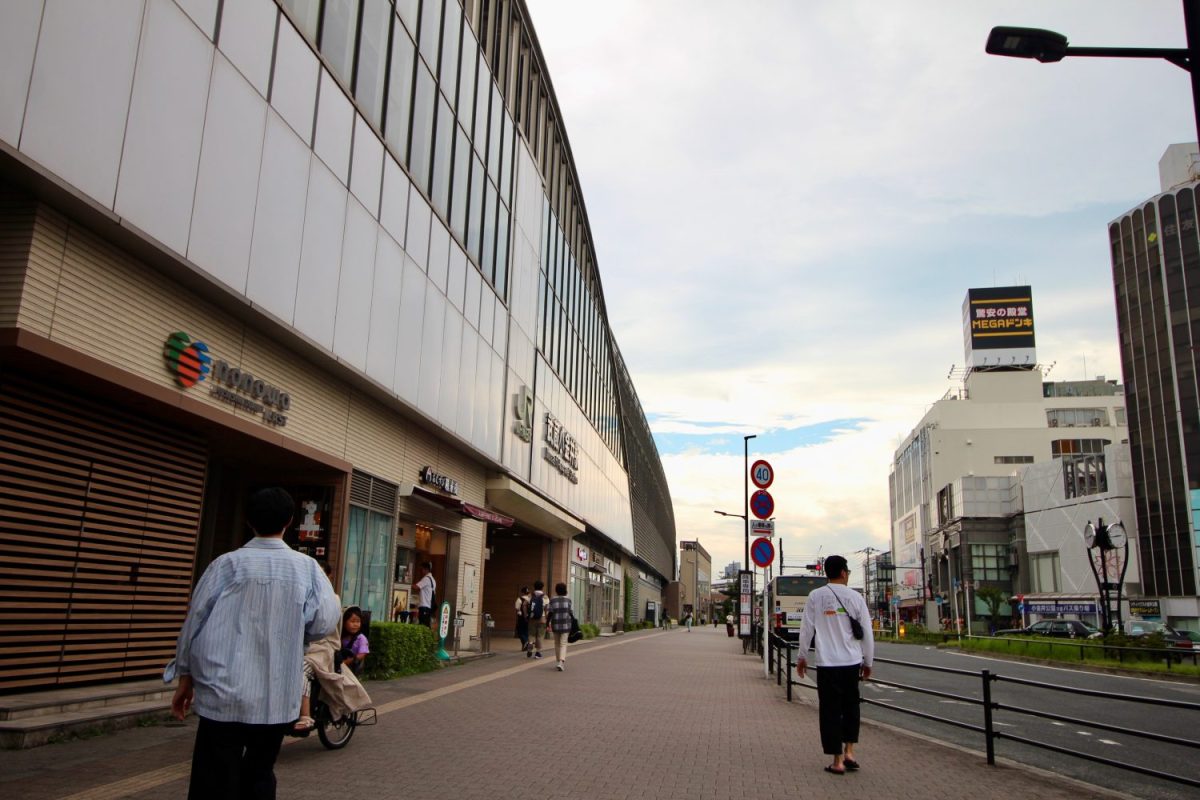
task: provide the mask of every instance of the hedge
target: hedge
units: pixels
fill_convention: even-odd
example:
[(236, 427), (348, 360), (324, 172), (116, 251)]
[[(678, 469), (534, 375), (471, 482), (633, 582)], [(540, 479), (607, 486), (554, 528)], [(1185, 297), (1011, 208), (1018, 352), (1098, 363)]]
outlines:
[(370, 652), (365, 662), (366, 676), (371, 679), (382, 680), (429, 671), (439, 667), (435, 654), (437, 641), (430, 627), (405, 623), (385, 622), (373, 622), (369, 628)]

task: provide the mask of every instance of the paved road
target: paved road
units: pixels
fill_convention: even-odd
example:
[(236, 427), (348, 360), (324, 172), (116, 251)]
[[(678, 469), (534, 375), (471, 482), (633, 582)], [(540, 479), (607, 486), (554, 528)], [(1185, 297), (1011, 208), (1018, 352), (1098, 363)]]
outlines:
[[(838, 778), (821, 771), (830, 759), (820, 753), (815, 706), (802, 702), (787, 704), (782, 691), (764, 677), (760, 661), (718, 630), (697, 627), (694, 631), (644, 632), (591, 641), (573, 649), (564, 674), (554, 671), (552, 660), (532, 661), (511, 653), (409, 679), (369, 685), (380, 714), (378, 726), (360, 729), (345, 751), (326, 752), (314, 738), (285, 746), (279, 761), (280, 799), (358, 796), (366, 798), (564, 798), (689, 800), (899, 797), (996, 799), (1019, 797), (1071, 800), (1102, 793), (1046, 774), (1013, 766), (988, 767), (979, 755), (878, 726), (864, 726), (858, 753), (862, 771)], [(184, 795), (192, 731), (189, 725), (146, 729), (0, 755), (0, 796), (15, 798), (177, 798)]]
[[(983, 684), (977, 673), (985, 669), (1002, 677), (1111, 693), (1129, 698), (1151, 698), (1200, 704), (1200, 682), (1181, 682), (1089, 672), (1068, 668), (1037, 665), (924, 646), (879, 643), (877, 656), (889, 659), (975, 672), (973, 677), (914, 669), (886, 663), (877, 664), (875, 677), (884, 681), (921, 687), (980, 700)], [(1067, 721), (1049, 720), (1002, 709), (995, 714), (994, 722), (999, 732), (1200, 780), (1200, 751)], [(1200, 715), (1198, 711), (1095, 698), (1000, 681), (993, 684), (993, 700), (1009, 707), (1027, 708), (1071, 718), (1199, 741)], [(1196, 797), (1197, 788), (1163, 781), (1002, 739), (997, 742), (997, 754), (1072, 777), (1120, 789), (1133, 795), (1156, 800), (1179, 800)], [(864, 688), (865, 696), (886, 706), (914, 709), (977, 726), (983, 725), (982, 707), (971, 703), (873, 683)], [(863, 713), (868, 717), (980, 749), (984, 747), (982, 735), (874, 706), (866, 706)]]

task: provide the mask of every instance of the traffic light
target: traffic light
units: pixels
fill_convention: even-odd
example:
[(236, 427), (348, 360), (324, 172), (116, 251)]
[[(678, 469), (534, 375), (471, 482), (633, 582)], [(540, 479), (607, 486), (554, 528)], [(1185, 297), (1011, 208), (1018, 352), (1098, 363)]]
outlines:
[(806, 569), (819, 572), (822, 565), (819, 563), (811, 563), (806, 565)]

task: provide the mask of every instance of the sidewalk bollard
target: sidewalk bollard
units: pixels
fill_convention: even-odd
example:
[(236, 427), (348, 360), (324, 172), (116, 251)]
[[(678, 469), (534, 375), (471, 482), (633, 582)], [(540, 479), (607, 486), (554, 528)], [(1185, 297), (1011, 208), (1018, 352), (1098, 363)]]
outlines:
[(989, 670), (983, 670), (981, 674), (983, 685), (983, 695), (984, 721), (987, 763), (995, 766), (994, 738), (995, 734), (993, 725), (992, 712), (993, 708), (991, 698), (991, 676)]

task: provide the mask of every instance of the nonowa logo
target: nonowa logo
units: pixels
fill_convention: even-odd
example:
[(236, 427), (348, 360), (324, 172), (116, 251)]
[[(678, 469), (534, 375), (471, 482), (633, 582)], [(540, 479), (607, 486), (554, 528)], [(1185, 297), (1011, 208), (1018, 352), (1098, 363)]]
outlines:
[(193, 341), (187, 333), (178, 330), (170, 335), (165, 345), (164, 354), (168, 368), (174, 375), (178, 383), (185, 388), (189, 388), (206, 379), (210, 373), (212, 361), (207, 344), (200, 341)]

